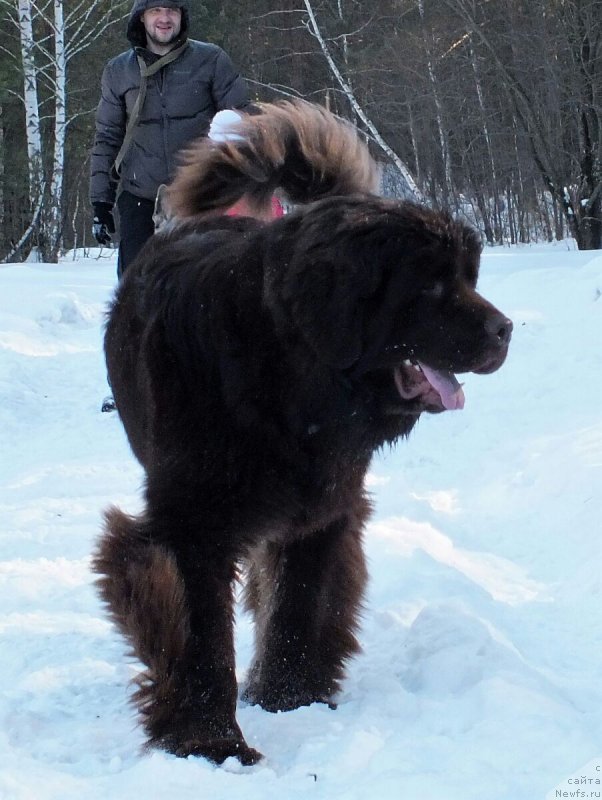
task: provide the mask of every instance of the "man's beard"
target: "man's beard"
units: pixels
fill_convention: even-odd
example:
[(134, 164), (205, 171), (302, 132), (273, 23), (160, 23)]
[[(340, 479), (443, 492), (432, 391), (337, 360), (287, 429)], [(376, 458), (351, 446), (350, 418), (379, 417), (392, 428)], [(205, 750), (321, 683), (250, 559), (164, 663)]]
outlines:
[(180, 31), (172, 34), (170, 38), (165, 40), (157, 38), (147, 31), (146, 33), (147, 37), (147, 43), (150, 42), (158, 46), (164, 47), (172, 44), (177, 41), (180, 37)]

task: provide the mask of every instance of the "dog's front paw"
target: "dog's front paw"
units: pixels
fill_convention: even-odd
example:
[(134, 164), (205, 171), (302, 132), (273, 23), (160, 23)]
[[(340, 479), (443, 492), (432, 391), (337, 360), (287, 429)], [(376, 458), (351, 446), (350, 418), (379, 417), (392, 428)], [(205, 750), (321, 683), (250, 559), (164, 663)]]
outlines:
[(265, 710), (273, 713), (292, 710), (315, 703), (327, 704), (330, 709), (334, 710), (338, 707), (333, 700), (332, 695), (315, 687), (293, 688), (289, 686), (281, 687), (261, 685), (253, 682), (249, 682), (240, 696), (243, 701), (251, 705), (259, 705)]
[(179, 757), (197, 756), (206, 758), (216, 764), (221, 764), (228, 758), (232, 756), (238, 759), (243, 766), (250, 766), (255, 764), (264, 757), (261, 753), (247, 745), (244, 739), (235, 737), (209, 738), (194, 737), (186, 740), (177, 740), (173, 737), (168, 736), (154, 744)]

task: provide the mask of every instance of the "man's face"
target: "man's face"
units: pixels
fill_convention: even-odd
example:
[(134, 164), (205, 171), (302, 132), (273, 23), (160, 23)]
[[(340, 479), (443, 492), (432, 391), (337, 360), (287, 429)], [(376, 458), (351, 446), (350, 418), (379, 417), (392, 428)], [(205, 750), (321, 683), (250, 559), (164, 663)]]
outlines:
[(181, 9), (176, 8), (158, 7), (154, 7), (144, 11), (141, 17), (147, 36), (147, 42), (162, 46), (168, 45), (177, 40), (181, 30), (181, 18), (182, 14)]

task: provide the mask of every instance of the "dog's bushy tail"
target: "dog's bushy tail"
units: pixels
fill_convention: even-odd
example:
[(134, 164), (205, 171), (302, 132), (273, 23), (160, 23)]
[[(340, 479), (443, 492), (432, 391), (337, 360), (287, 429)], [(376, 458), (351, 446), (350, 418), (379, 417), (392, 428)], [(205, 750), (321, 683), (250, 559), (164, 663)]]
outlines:
[(149, 542), (143, 532), (144, 524), (142, 518), (130, 517), (113, 506), (105, 512), (106, 525), (105, 531), (92, 562), (92, 569), (101, 576), (97, 582), (99, 592), (109, 609), (111, 616), (132, 647), (132, 654), (148, 667), (135, 680), (138, 687), (132, 699), (143, 715), (146, 728), (151, 740), (159, 740), (169, 726), (170, 708), (181, 700), (174, 678), (175, 669), (184, 656), (189, 635), (189, 615), (185, 595), (184, 584), (173, 556), (160, 546)]
[(258, 105), (258, 114), (245, 114), (234, 130), (238, 136), (235, 140), (217, 142), (205, 137), (198, 140), (183, 153), (183, 161), (169, 190), (168, 200), (171, 212), (180, 217), (190, 217), (227, 209), (244, 196), (258, 207), (267, 205), (274, 191), (280, 190), (286, 199), (295, 204), (310, 202), (328, 196), (375, 192), (378, 184), (378, 169), (367, 148), (352, 125), (319, 106), (303, 101), (283, 101), (278, 103)]

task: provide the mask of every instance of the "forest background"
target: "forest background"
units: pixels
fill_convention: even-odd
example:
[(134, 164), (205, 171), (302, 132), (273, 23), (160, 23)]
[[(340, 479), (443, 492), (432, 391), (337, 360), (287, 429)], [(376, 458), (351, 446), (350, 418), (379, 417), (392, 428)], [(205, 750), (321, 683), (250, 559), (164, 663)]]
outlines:
[[(191, 3), (191, 37), (221, 44), (247, 80), (254, 99), (262, 101), (298, 96), (322, 104), (356, 123), (382, 166), (384, 194), (411, 198), (464, 215), (476, 225), (489, 245), (559, 239), (572, 235), (580, 249), (602, 248), (602, 0), (264, 0), (201, 0)], [(108, 59), (127, 48), (125, 27), (131, 0), (0, 0), (0, 260), (16, 261), (34, 257), (53, 262), (68, 249), (93, 244), (88, 191), (89, 158), (102, 69)]]

